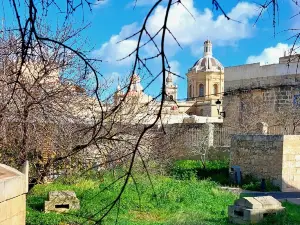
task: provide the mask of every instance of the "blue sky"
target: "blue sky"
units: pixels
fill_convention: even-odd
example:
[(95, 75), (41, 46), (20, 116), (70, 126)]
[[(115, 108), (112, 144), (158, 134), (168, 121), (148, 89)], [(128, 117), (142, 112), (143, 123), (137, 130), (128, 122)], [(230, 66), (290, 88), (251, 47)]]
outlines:
[[(297, 18), (291, 19), (289, 18), (297, 12), (296, 8), (282, 0), (279, 17), (279, 23), (276, 28), (276, 34), (274, 38), (274, 30), (272, 24), (272, 12), (265, 12), (256, 25), (255, 22), (259, 12), (258, 6), (253, 3), (244, 1), (220, 1), (225, 11), (229, 13), (230, 17), (241, 22), (240, 24), (232, 21), (228, 21), (221, 15), (220, 11), (212, 10), (211, 1), (181, 0), (195, 17), (195, 21), (184, 8), (179, 6), (174, 6), (170, 19), (170, 26), (172, 31), (182, 45), (183, 50), (177, 47), (172, 40), (168, 40), (169, 56), (174, 71), (185, 77), (186, 72), (198, 58), (202, 57), (202, 45), (204, 40), (208, 38), (213, 41), (213, 55), (225, 66), (239, 65), (247, 63), (260, 62), (263, 64), (269, 64), (277, 62), (279, 56), (283, 55), (284, 49), (288, 48), (292, 41), (287, 39), (293, 34), (290, 32), (279, 32), (297, 25)], [(92, 19), (93, 23), (91, 29), (89, 29), (90, 41), (95, 44), (96, 54), (110, 62), (103, 65), (106, 75), (110, 74), (114, 77), (118, 76), (122, 76), (128, 72), (128, 66), (126, 62), (116, 63), (114, 60), (126, 55), (135, 43), (134, 41), (126, 43), (116, 46), (115, 42), (124, 38), (129, 34), (137, 30), (153, 1), (149, 0), (140, 0), (138, 5), (134, 10), (130, 1), (123, 1), (123, 4), (116, 0), (107, 0), (94, 9)], [(186, 79), (177, 78), (176, 81), (179, 87), (179, 98), (186, 98)], [(162, 18), (163, 5), (162, 8), (154, 13), (152, 23), (149, 25), (154, 31), (157, 26), (158, 20)], [(146, 92), (153, 95), (159, 91), (159, 81)]]
[[(204, 40), (209, 39), (213, 42), (213, 55), (225, 66), (241, 65), (247, 63), (259, 62), (267, 64), (276, 63), (279, 56), (283, 56), (283, 51), (289, 47), (293, 40), (288, 40), (292, 33), (284, 30), (291, 28), (300, 28), (300, 16), (290, 20), (291, 15), (299, 13), (300, 9), (284, 0), (280, 0), (279, 24), (277, 24), (275, 38), (272, 23), (272, 12), (264, 12), (257, 24), (254, 24), (259, 12), (258, 6), (251, 1), (227, 0), (219, 0), (221, 5), (231, 18), (240, 21), (240, 23), (226, 20), (220, 11), (212, 10), (211, 0), (204, 1), (188, 0), (181, 0), (193, 15), (195, 19), (180, 5), (173, 5), (170, 16), (168, 26), (183, 47), (181, 50), (169, 36), (166, 40), (166, 49), (171, 66), (171, 70), (185, 77), (187, 71), (202, 54)], [(115, 85), (118, 78), (122, 79), (127, 76), (131, 66), (131, 59), (120, 62), (116, 60), (125, 56), (135, 48), (136, 39), (126, 41), (119, 44), (115, 43), (138, 30), (147, 12), (155, 0), (138, 0), (136, 8), (133, 8), (134, 0), (123, 1), (117, 0), (102, 0), (90, 13), (86, 7), (84, 24), (91, 22), (91, 26), (82, 33), (81, 37), (87, 37), (86, 46), (93, 48), (92, 55), (105, 60), (101, 65), (101, 72), (108, 78), (112, 79)], [(148, 29), (152, 33), (156, 32), (163, 18), (164, 3), (153, 14), (148, 25)], [(179, 98), (186, 98), (186, 79), (177, 78), (176, 82), (179, 87)], [(160, 91), (161, 78), (145, 91), (154, 96)], [(73, 27), (79, 27), (83, 24), (81, 15), (75, 15)], [(59, 19), (59, 15), (50, 13), (49, 22), (55, 24)], [(160, 67), (159, 61), (155, 61), (148, 65), (155, 71)], [(144, 50), (145, 57), (152, 54), (154, 48), (149, 47)], [(10, 16), (5, 9), (7, 20)], [(143, 85), (148, 81), (145, 77)], [(1, 14), (4, 10), (0, 9)]]

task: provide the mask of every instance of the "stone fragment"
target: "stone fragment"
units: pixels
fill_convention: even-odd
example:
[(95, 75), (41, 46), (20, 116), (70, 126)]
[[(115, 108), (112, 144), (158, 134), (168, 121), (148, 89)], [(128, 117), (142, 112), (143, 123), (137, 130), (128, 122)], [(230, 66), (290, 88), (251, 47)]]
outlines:
[(76, 195), (74, 191), (52, 191), (48, 193), (48, 201), (45, 201), (44, 210), (46, 212), (51, 212), (49, 211), (58, 212), (66, 212), (70, 210), (76, 210), (80, 209), (80, 202)]
[(263, 218), (271, 214), (275, 214), (283, 211), (285, 207), (282, 207), (280, 202), (271, 196), (264, 196), (262, 197), (246, 197), (239, 199), (235, 201), (234, 205), (228, 206), (228, 213), (229, 221), (235, 224), (252, 224), (260, 222)]

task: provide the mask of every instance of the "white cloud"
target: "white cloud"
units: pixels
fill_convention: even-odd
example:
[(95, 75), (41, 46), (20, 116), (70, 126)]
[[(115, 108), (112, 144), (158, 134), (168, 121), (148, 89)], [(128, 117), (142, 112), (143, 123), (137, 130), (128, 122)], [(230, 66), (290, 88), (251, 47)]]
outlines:
[(279, 57), (281, 57), (283, 56), (285, 51), (287, 51), (287, 53), (292, 46), (287, 44), (281, 43), (279, 43), (274, 47), (265, 48), (259, 55), (253, 55), (248, 57), (246, 63), (255, 63), (259, 62), (263, 65), (266, 64), (270, 64), (279, 63)]
[(95, 0), (93, 7), (94, 8), (99, 8), (104, 5), (105, 5), (110, 1), (108, 0)]
[[(202, 53), (202, 42), (207, 38), (213, 41), (214, 44), (231, 45), (238, 40), (251, 37), (254, 29), (250, 23), (251, 19), (258, 15), (257, 7), (253, 4), (245, 2), (239, 2), (228, 14), (229, 17), (240, 22), (236, 22), (231, 20), (227, 20), (224, 15), (221, 15), (216, 18), (213, 17), (213, 12), (209, 9), (204, 9), (204, 11), (200, 11), (194, 7), (193, 0), (182, 0), (182, 2), (194, 17), (194, 19), (183, 6), (179, 4), (172, 7), (170, 11), (170, 15), (168, 19), (168, 27), (177, 39), (181, 45), (192, 47), (192, 53), (197, 54)], [(156, 33), (162, 25), (165, 12), (165, 7), (159, 6), (150, 20), (148, 28), (152, 33)], [(171, 46), (177, 45), (170, 34), (167, 39), (167, 44)]]
[(128, 6), (132, 7), (137, 6), (135, 7), (141, 6), (145, 6), (152, 5), (156, 2), (158, 1), (156, 0), (132, 0), (134, 1), (130, 2)]
[[(185, 8), (179, 4), (174, 4), (171, 9), (168, 21), (168, 27), (178, 40), (183, 47), (190, 47), (193, 54), (199, 55), (202, 51), (203, 41), (208, 38), (218, 45), (232, 45), (237, 41), (244, 38), (248, 38), (253, 34), (252, 23), (250, 25), (250, 20), (255, 17), (258, 13), (254, 4), (243, 2), (239, 2), (228, 14), (228, 16), (241, 22), (228, 21), (223, 15), (217, 16), (215, 19), (212, 11), (208, 9), (201, 11), (195, 8), (192, 0), (182, 0), (182, 3), (187, 7), (194, 17), (194, 19)], [(110, 40), (103, 44), (100, 49), (92, 52), (100, 58), (114, 65), (129, 65), (132, 63), (132, 59), (128, 58), (120, 62), (115, 61), (126, 56), (134, 50), (137, 44), (137, 39), (127, 40), (117, 44), (117, 42), (129, 36), (138, 31), (138, 26), (137, 22), (132, 24), (123, 26), (119, 34), (111, 36)], [(165, 6), (160, 5), (149, 19), (149, 23), (147, 24), (147, 28), (152, 34), (157, 32), (160, 28), (164, 20)], [(165, 48), (168, 57), (174, 56), (179, 49), (176, 43), (170, 35), (167, 35)], [(146, 53), (146, 57), (155, 55), (157, 52), (155, 48), (149, 44), (143, 48), (143, 53)], [(139, 0), (138, 4), (147, 4), (153, 0)], [(155, 40), (159, 42), (159, 37)]]
[(292, 14), (291, 23), (292, 24), (290, 28), (292, 28), (299, 29), (300, 27), (300, 4), (296, 4), (296, 1), (290, 1), (291, 6), (292, 10)]
[[(178, 75), (180, 75), (180, 63), (178, 61), (174, 60), (172, 61), (170, 61), (169, 64), (171, 68), (170, 67), (170, 71)], [(178, 77), (174, 75), (173, 76), (173, 82), (177, 82), (176, 81)]]
[(136, 32), (138, 28), (136, 23), (135, 23), (128, 25), (124, 26), (118, 35), (113, 35), (108, 42), (104, 43), (99, 50), (94, 50), (93, 55), (111, 64), (118, 65), (130, 65), (132, 62), (131, 57), (127, 57), (126, 59), (119, 61), (118, 60), (123, 58), (129, 55), (135, 49), (137, 45), (137, 41), (135, 40), (127, 40), (123, 41), (122, 40)]

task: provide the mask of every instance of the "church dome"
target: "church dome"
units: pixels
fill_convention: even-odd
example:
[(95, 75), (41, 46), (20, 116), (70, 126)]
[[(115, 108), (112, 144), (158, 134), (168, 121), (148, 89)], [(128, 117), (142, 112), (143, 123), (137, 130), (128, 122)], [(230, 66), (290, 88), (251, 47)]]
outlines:
[(204, 42), (204, 56), (200, 59), (196, 61), (196, 62), (191, 69), (192, 70), (204, 72), (215, 72), (224, 71), (224, 67), (223, 66), (217, 59), (212, 56), (212, 45), (211, 41), (208, 40)]

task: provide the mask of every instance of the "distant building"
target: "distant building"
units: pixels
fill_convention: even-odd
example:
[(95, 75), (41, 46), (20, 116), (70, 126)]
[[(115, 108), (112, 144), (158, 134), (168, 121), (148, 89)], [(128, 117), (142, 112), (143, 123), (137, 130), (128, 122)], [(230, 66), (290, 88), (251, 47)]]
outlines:
[[(178, 86), (173, 83), (173, 77), (172, 73), (168, 73), (166, 80), (166, 84), (165, 89), (166, 93), (165, 100), (162, 112), (163, 123), (205, 123), (209, 122), (218, 123), (222, 123), (222, 119), (219, 114), (215, 103), (218, 99), (222, 100), (222, 93), (224, 89), (224, 68), (220, 62), (212, 56), (212, 43), (208, 40), (204, 42), (204, 48), (203, 57), (199, 59), (187, 73), (188, 87), (188, 96), (187, 100), (178, 100)], [(126, 104), (131, 103), (141, 106), (146, 104), (147, 106), (146, 110), (138, 112), (136, 118), (139, 118), (138, 121), (143, 117), (147, 118), (147, 121), (143, 120), (143, 123), (152, 123), (156, 117), (160, 104), (158, 101), (153, 101), (152, 97), (145, 94), (138, 75), (134, 74), (131, 79), (131, 85), (125, 99)], [(114, 96), (114, 103), (117, 104), (123, 99), (126, 93), (126, 90), (122, 91), (119, 85)], [(147, 117), (143, 115), (147, 113)], [(219, 109), (222, 110), (222, 105)]]
[[(258, 122), (268, 122), (270, 126), (275, 126), (279, 122), (270, 119), (281, 111), (294, 108), (300, 105), (300, 75), (299, 62), (300, 56), (299, 54), (288, 56), (285, 55), (279, 58), (279, 63), (266, 65), (262, 65), (259, 63), (248, 64), (239, 66), (225, 67), (225, 93), (223, 105), (226, 112), (226, 118), (224, 121), (225, 124), (230, 126), (239, 124), (246, 120), (251, 119), (253, 123)], [(257, 110), (257, 115), (250, 118), (249, 114)]]

